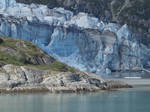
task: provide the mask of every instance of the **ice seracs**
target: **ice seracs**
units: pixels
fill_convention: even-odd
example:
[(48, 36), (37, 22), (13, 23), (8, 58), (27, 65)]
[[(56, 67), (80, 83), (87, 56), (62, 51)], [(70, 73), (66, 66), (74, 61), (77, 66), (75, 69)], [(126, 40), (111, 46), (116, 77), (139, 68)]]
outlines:
[(99, 21), (98, 18), (88, 16), (88, 14), (84, 13), (79, 13), (79, 14), (71, 18), (71, 20), (66, 22), (65, 24), (68, 25), (73, 25), (83, 28), (98, 29), (98, 25)]
[(74, 14), (70, 11), (62, 9), (64, 8), (59, 8), (49, 9), (47, 6), (43, 5), (37, 5), (33, 4), (29, 5), (18, 3), (17, 4), (15, 0), (1, 0), (0, 3), (0, 12), (3, 16), (4, 15), (8, 17), (11, 16), (18, 18), (27, 18), (27, 20), (32, 22), (35, 19), (33, 18), (37, 18), (40, 21), (38, 22), (46, 23), (50, 25), (63, 25), (65, 21), (69, 20), (73, 15)]
[(39, 22), (48, 24), (49, 25), (55, 25), (53, 26), (59, 25), (68, 27), (74, 25), (78, 27), (89, 29), (95, 29), (104, 30), (102, 29), (108, 30), (112, 30), (116, 31), (117, 28), (118, 30), (118, 25), (113, 23), (105, 24), (101, 21), (101, 22), (97, 19), (99, 18), (92, 17), (85, 13), (80, 13), (76, 15), (73, 15), (73, 12), (66, 10), (63, 8), (59, 8), (49, 9), (47, 6), (43, 5), (38, 5), (33, 4), (29, 5), (18, 3), (17, 4), (15, 0), (1, 0), (0, 3), (0, 13), (6, 16), (12, 16), (18, 18), (26, 18), (28, 21), (33, 22), (33, 20), (37, 19)]
[(107, 30), (115, 33), (120, 29), (120, 25), (115, 23), (109, 23), (104, 26), (104, 30)]
[(6, 8), (16, 6), (16, 4), (17, 4), (15, 0), (0, 0), (0, 9), (5, 10)]

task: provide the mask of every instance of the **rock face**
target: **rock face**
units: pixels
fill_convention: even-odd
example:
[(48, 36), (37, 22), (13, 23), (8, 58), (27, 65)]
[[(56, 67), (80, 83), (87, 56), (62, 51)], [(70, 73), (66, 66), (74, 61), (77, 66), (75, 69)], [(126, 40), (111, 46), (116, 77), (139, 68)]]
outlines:
[(0, 11), (1, 15), (0, 20), (1, 25), (0, 26), (0, 33), (1, 35), (30, 41), (36, 44), (46, 52), (60, 61), (77, 68), (83, 71), (91, 72), (104, 75), (106, 74), (110, 74), (115, 71), (132, 71), (139, 70), (144, 67), (145, 68), (149, 68), (150, 64), (149, 55), (150, 50), (148, 47), (141, 43), (139, 37), (135, 35), (128, 29), (128, 25), (121, 26), (115, 23), (108, 23), (100, 22), (98, 18), (92, 17), (85, 13), (80, 13), (74, 16), (73, 12), (66, 10), (62, 8), (56, 8), (50, 9), (46, 6), (42, 5), (36, 5), (34, 4), (28, 5), (17, 3), (13, 0), (2, 0), (0, 3)]
[(39, 91), (56, 92), (82, 92), (97, 91), (106, 87), (104, 80), (97, 76), (93, 74), (80, 72), (73, 73), (69, 72), (54, 72), (47, 70), (40, 70), (38, 69), (25, 66), (6, 65), (1, 68), (0, 79), (0, 92), (35, 92), (39, 90)]

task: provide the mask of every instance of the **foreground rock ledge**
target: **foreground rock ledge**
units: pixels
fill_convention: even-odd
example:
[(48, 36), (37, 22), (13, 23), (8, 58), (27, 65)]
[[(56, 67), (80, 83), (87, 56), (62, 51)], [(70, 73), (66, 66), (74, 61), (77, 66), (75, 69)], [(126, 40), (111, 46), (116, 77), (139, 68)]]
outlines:
[(113, 82), (106, 82), (100, 77), (91, 73), (80, 72), (78, 71), (73, 73), (69, 72), (56, 72), (48, 70), (40, 70), (35, 68), (24, 66), (6, 65), (0, 68), (0, 92), (3, 93), (11, 93), (16, 92), (14, 93), (29, 92), (46, 92), (57, 93), (61, 92), (66, 93), (72, 92), (70, 93), (87, 92), (93, 92), (105, 89), (117, 88), (126, 87), (130, 87), (129, 85), (121, 82), (117, 83)]

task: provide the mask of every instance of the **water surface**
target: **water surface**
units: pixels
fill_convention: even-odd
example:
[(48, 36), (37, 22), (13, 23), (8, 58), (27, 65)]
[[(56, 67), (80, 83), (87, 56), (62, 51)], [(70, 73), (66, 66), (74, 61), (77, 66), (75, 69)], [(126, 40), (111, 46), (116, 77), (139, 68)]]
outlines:
[(150, 88), (149, 86), (145, 86), (143, 87), (137, 87), (133, 89), (125, 89), (118, 91), (108, 92), (104, 92), (85, 94), (27, 94), (7, 95), (0, 95), (0, 112), (150, 112)]

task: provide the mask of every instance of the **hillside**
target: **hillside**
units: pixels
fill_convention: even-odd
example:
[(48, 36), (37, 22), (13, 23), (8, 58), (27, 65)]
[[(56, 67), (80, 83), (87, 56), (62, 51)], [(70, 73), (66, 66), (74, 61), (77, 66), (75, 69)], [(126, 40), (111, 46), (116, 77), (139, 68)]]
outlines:
[(28, 66), (41, 69), (49, 69), (53, 71), (58, 71), (63, 72), (74, 71), (74, 68), (72, 68), (62, 63), (57, 61), (53, 58), (45, 53), (39, 48), (35, 45), (33, 43), (21, 40), (17, 40), (10, 38), (4, 37), (0, 37), (0, 64), (1, 66), (9, 64), (12, 64), (18, 66)]

